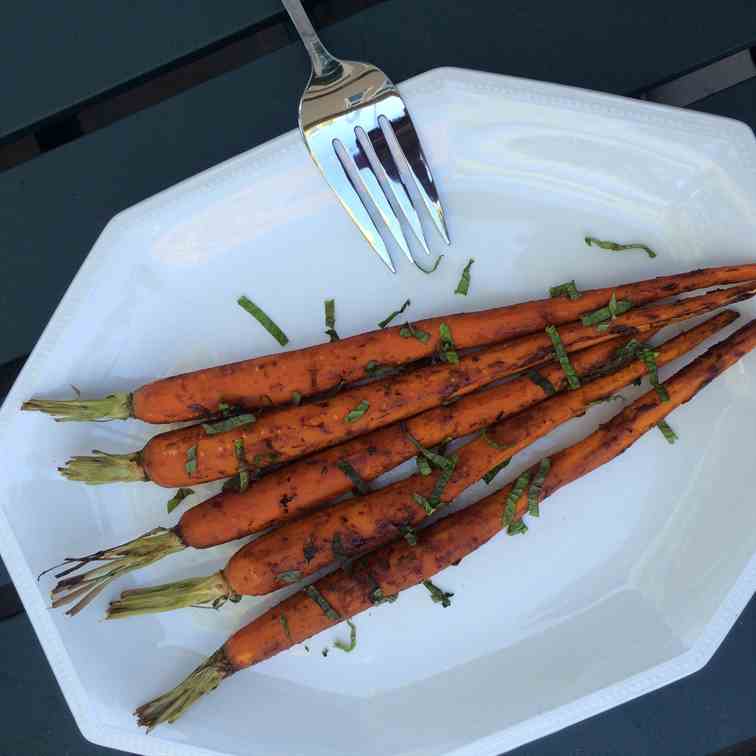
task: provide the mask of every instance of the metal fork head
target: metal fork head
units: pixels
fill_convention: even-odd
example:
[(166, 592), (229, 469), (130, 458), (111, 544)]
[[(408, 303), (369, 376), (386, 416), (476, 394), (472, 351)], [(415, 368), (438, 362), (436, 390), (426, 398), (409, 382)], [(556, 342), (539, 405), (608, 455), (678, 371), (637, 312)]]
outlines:
[[(444, 214), (432, 175), (410, 116), (395, 86), (382, 71), (370, 64), (333, 59), (319, 74), (314, 72), (300, 102), (299, 117), (300, 127), (311, 156), (342, 204), (368, 241), (391, 271), (395, 270), (390, 254), (370, 213), (380, 218), (389, 233), (411, 262), (415, 263), (400, 222), (402, 217), (429, 255), (429, 251), (416, 206), (418, 201), (426, 208), (434, 225), (448, 245), (449, 239)], [(361, 197), (369, 198), (366, 204)]]

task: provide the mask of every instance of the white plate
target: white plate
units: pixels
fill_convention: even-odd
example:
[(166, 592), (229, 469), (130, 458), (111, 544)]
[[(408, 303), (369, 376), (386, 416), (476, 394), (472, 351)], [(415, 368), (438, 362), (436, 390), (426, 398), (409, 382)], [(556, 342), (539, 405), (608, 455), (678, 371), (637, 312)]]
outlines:
[[(126, 540), (158, 524), (173, 524), (163, 513), (170, 491), (140, 484), (90, 488), (61, 480), (54, 468), (70, 455), (98, 448), (122, 452), (140, 447), (156, 429), (139, 423), (61, 424), (16, 411), (26, 397), (60, 395), (73, 383), (88, 395), (127, 389), (159, 376), (272, 351), (277, 345), (234, 302), (248, 293), (286, 329), (293, 349), (323, 340), (323, 299), (336, 297), (339, 333), (364, 332), (410, 296), (412, 319), (543, 296), (550, 285), (575, 277), (581, 289), (752, 258), (756, 226), (756, 152), (750, 130), (737, 122), (549, 84), (448, 69), (431, 72), (402, 85), (440, 185), (454, 243), (436, 274), (426, 277), (395, 255), (400, 275), (392, 276), (365, 245), (308, 158), (298, 134), (293, 131), (118, 215), (104, 231), (48, 326), (0, 414), (0, 441), (4, 463), (0, 486), (2, 553), (84, 736), (103, 745), (156, 756), (199, 754), (261, 756), (492, 756), (677, 679), (705, 664), (756, 587), (756, 514), (748, 482), (756, 414), (756, 357), (750, 356), (670, 418), (681, 439), (673, 448), (653, 432), (620, 458), (551, 498), (525, 538), (498, 537), (436, 581), (456, 594), (449, 610), (431, 603), (423, 588), (408, 590), (396, 604), (359, 615), (357, 652), (321, 657), (320, 649), (346, 632), (340, 627), (310, 640), (311, 654), (298, 647), (229, 680), (176, 724), (144, 736), (130, 715), (136, 705), (172, 686), (261, 606), (250, 600), (219, 613), (197, 610), (115, 623), (97, 622), (108, 596), (74, 620), (47, 609), (48, 579), (38, 585), (33, 576), (55, 561)], [(109, 590), (216, 570), (233, 549), (175, 556)], [(613, 410), (598, 408), (520, 456), (501, 483), (538, 456), (582, 437)], [(609, 254), (583, 245), (586, 232), (605, 238), (644, 240), (660, 252), (653, 262), (641, 253)], [(469, 298), (452, 294), (460, 272), (469, 256), (475, 257)], [(482, 495), (479, 485), (464, 500)]]

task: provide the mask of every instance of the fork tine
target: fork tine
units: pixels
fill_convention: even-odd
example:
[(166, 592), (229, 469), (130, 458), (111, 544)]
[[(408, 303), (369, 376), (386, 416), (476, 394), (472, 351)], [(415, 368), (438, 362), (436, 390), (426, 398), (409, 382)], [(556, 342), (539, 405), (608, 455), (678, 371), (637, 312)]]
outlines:
[(357, 226), (367, 241), (392, 273), (396, 273), (396, 269), (386, 246), (354, 186), (352, 179), (346, 171), (334, 149), (326, 149), (310, 150), (311, 155), (342, 205)]
[(428, 162), (424, 154), (419, 138), (409, 114), (402, 104), (402, 111), (399, 117), (385, 120), (391, 126), (401, 151), (410, 169), (421, 197), (438, 231), (447, 243), (451, 244), (444, 212)]
[(372, 148), (373, 155), (368, 155), (376, 159), (370, 161), (376, 166), (383, 184), (389, 187), (389, 201), (392, 197), (412, 229), (415, 237), (421, 245), (427, 255), (431, 255), (422, 227), (420, 220), (402, 180), (395, 160), (389, 148), (380, 124), (376, 125), (368, 134), (358, 126), (358, 132), (364, 140), (362, 146), (368, 149)]
[(414, 260), (398, 218), (390, 204), (386, 195), (378, 180), (367, 154), (357, 138), (357, 131), (353, 130), (345, 144), (346, 135), (342, 135), (340, 142), (343, 148), (357, 170), (365, 190), (371, 199), (388, 229), (408, 259), (414, 264)]

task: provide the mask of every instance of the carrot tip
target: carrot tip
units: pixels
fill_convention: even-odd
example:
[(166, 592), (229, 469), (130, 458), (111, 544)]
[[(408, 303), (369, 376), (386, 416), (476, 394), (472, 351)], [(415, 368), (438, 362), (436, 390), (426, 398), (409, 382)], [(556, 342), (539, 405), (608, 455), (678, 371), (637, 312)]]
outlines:
[(140, 461), (140, 454), (137, 452), (129, 454), (111, 454), (93, 449), (93, 456), (76, 456), (67, 461), (66, 465), (58, 469), (62, 476), (68, 479), (93, 485), (117, 482), (146, 481), (147, 477)]
[(73, 400), (54, 400), (32, 399), (22, 404), (21, 409), (25, 411), (36, 411), (51, 415), (57, 422), (78, 421), (95, 421), (125, 419), (132, 417), (132, 395), (128, 393), (115, 393), (101, 399), (91, 400), (82, 400), (78, 398)]

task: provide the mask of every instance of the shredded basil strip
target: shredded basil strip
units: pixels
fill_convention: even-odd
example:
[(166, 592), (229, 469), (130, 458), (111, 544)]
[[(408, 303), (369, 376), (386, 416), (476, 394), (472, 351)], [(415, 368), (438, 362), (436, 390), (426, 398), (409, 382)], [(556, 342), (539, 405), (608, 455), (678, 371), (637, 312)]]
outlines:
[(558, 392), (557, 390), (551, 382), (536, 369), (527, 370), (526, 377), (528, 378), (542, 390), (547, 396), (551, 396)]
[(416, 262), (415, 263), (416, 267), (424, 273), (427, 274), (431, 274), (435, 272), (444, 256), (445, 255), (441, 254), (436, 259), (433, 265), (430, 269), (426, 270)]
[(659, 381), (656, 359), (660, 353), (648, 348), (639, 351), (639, 356), (646, 366), (649, 377), (649, 381), (656, 391), (661, 401), (666, 402), (671, 401), (666, 387)]
[(610, 241), (602, 240), (593, 237), (585, 236), (585, 243), (589, 246), (594, 245), (602, 249), (609, 251), (621, 251), (637, 249), (645, 251), (649, 258), (654, 258), (658, 255), (645, 244), (636, 243), (622, 244)]
[(334, 642), (334, 647), (340, 650), (348, 653), (353, 651), (355, 649), (357, 641), (356, 626), (349, 620), (346, 621), (350, 629), (350, 640), (348, 644), (338, 639)]
[(495, 466), (484, 475), (482, 479), (489, 486), (498, 473), (503, 469), (512, 461), (508, 459)]
[(244, 492), (249, 487), (249, 474), (245, 457), (244, 443), (243, 439), (236, 439), (234, 442), (234, 452), (239, 464), (238, 470), (239, 482), (239, 492)]
[(415, 328), (408, 322), (400, 329), (399, 334), (402, 338), (415, 338), (422, 343), (428, 343), (431, 337), (429, 333), (417, 328)]
[(279, 621), (283, 628), (285, 634), (290, 642), (293, 642), (293, 639), (290, 630), (287, 618), (284, 614), (279, 614)]
[(502, 527), (509, 527), (515, 520), (517, 511), (516, 506), (518, 501), (525, 491), (530, 481), (530, 474), (527, 470), (519, 476), (506, 499), (502, 517)]
[(457, 353), (450, 329), (446, 323), (441, 323), (439, 327), (440, 336), (439, 353), (442, 360), (450, 364), (459, 365), (459, 357)]
[(365, 373), (370, 378), (380, 378), (395, 374), (399, 370), (394, 366), (382, 364), (374, 360), (370, 360), (365, 367)]
[(345, 418), (346, 422), (350, 423), (354, 422), (358, 420), (368, 411), (369, 407), (369, 402), (366, 400), (361, 400), (358, 405), (348, 412)]
[(407, 299), (403, 304), (400, 309), (394, 311), (388, 316), (383, 320), (378, 323), (378, 327), (382, 329), (388, 326), (393, 320), (404, 312), (409, 307), (411, 303), (410, 299)]
[[(607, 321), (613, 320), (616, 316), (621, 315), (630, 310), (633, 306), (631, 302), (627, 300), (617, 300), (614, 292), (608, 305), (585, 315), (581, 316), (581, 321), (584, 326), (588, 327), (603, 324)], [(608, 322), (605, 329), (608, 328)]]
[(566, 376), (569, 388), (573, 390), (579, 388), (581, 384), (576, 372), (571, 363), (556, 326), (550, 325), (545, 330), (551, 339), (555, 354)]
[(300, 405), (302, 401), (302, 395), (301, 393), (297, 391), (293, 391), (292, 394), (292, 404), (296, 406)]
[(256, 418), (254, 414), (248, 413), (233, 417), (228, 418), (212, 423), (203, 423), (202, 426), (207, 435), (213, 435), (221, 433), (256, 422)]
[(441, 499), (443, 492), (452, 476), (459, 457), (454, 456), (450, 458), (452, 463), (451, 465), (441, 470), (430, 496), (428, 497), (415, 493), (412, 494), (413, 500), (423, 508), (426, 514), (430, 515), (442, 504)]
[(507, 528), (507, 534), (510, 535), (525, 534), (528, 530), (527, 525), (520, 519), (510, 524)]
[(549, 288), (549, 292), (550, 298), (557, 298), (561, 296), (566, 296), (571, 300), (577, 300), (582, 296), (577, 288), (574, 280), (569, 281)]
[(407, 437), (420, 454), (428, 460), (434, 466), (442, 470), (453, 469), (455, 463), (452, 459), (425, 447), (407, 430), (406, 426), (403, 422), (400, 426)]
[(288, 584), (297, 583), (302, 577), (302, 573), (298, 570), (289, 570), (278, 574), (275, 578), (279, 581)]
[(186, 458), (185, 469), (188, 475), (190, 476), (196, 473), (197, 469), (197, 446), (193, 445), (187, 449), (186, 454)]
[(321, 609), (323, 611), (327, 618), (333, 621), (339, 621), (341, 618), (340, 614), (333, 608), (327, 600), (318, 590), (313, 584), (303, 589), (306, 595), (312, 599)]
[(398, 598), (398, 594), (385, 595), (381, 587), (379, 585), (369, 592), (369, 599), (371, 603), (377, 606), (386, 603), (394, 603)]
[(497, 450), (502, 451), (509, 449), (514, 445), (512, 444), (502, 444), (498, 442), (492, 438), (488, 435), (487, 429), (484, 429), (480, 434), (484, 441), (491, 447)]
[(167, 503), (167, 513), (171, 513), (185, 498), (195, 493), (193, 489), (189, 488), (182, 488), (184, 487), (178, 489), (176, 493)]
[(456, 294), (467, 296), (468, 294), (471, 280), (470, 270), (475, 260), (471, 257), (464, 268), (457, 286), (454, 292)]
[(431, 466), (427, 459), (423, 455), (419, 455), (414, 459), (416, 459), (416, 463), (419, 474), (426, 477), (431, 474), (432, 470)]
[(399, 527), (399, 531), (402, 535), (407, 543), (411, 546), (417, 545), (417, 539), (416, 534), (413, 528), (409, 525), (406, 524)]
[(369, 486), (350, 463), (346, 460), (340, 460), (337, 464), (337, 466), (349, 479), (356, 490), (360, 495), (364, 495), (370, 492)]
[(545, 458), (540, 461), (539, 467), (530, 485), (528, 492), (528, 512), (533, 516), (538, 517), (540, 513), (539, 508), (539, 504), (542, 496), (543, 486), (551, 466), (551, 462), (550, 458)]
[(257, 320), (281, 346), (285, 346), (289, 341), (288, 337), (272, 319), (259, 307), (245, 296), (241, 296), (237, 301), (240, 306)]
[(326, 328), (325, 332), (329, 337), (331, 342), (340, 340), (340, 338), (335, 330), (335, 299), (328, 299), (324, 301), (325, 317), (325, 324)]
[(430, 593), (431, 598), (434, 603), (439, 603), (444, 609), (452, 605), (450, 600), (454, 595), (454, 593), (444, 591), (438, 587), (430, 580), (424, 580), (423, 585)]
[(664, 419), (657, 424), (657, 426), (664, 436), (668, 443), (673, 444), (678, 440), (678, 436), (668, 423)]

